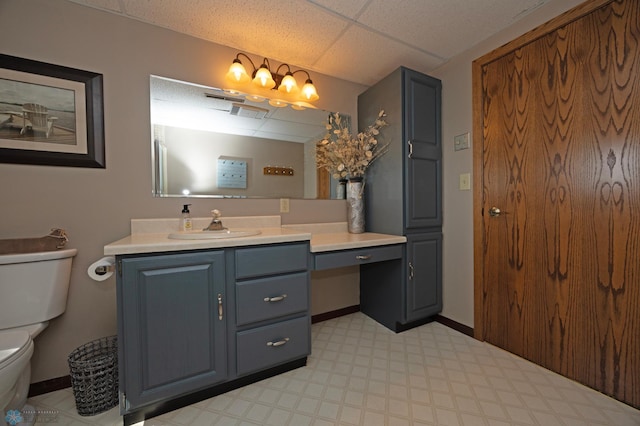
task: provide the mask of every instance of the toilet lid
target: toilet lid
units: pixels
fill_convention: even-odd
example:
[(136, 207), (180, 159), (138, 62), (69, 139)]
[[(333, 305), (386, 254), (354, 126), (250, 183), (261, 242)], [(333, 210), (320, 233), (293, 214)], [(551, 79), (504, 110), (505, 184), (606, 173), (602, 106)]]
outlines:
[(9, 331), (0, 331), (0, 366), (20, 355), (28, 346), (30, 340), (30, 336), (28, 332), (23, 330), (11, 330)]

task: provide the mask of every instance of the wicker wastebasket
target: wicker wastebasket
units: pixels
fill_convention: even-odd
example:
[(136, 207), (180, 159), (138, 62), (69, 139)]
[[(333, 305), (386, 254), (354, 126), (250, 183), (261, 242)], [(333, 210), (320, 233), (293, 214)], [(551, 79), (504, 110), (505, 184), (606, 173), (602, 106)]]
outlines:
[(118, 405), (118, 375), (117, 336), (110, 336), (89, 342), (75, 349), (68, 357), (72, 386), (78, 414), (85, 416), (91, 416), (108, 410)]

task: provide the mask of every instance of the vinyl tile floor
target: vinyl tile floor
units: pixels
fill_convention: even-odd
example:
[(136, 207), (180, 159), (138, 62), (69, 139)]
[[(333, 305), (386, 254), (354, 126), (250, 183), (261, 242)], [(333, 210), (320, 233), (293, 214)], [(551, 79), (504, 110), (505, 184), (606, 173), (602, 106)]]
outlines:
[[(312, 351), (306, 366), (144, 421), (144, 426), (193, 425), (264, 425), (287, 426), (326, 425), (436, 425), (493, 426), (512, 425), (575, 426), (579, 425), (640, 426), (640, 411), (484, 342), (480, 342), (438, 323), (430, 323), (396, 335), (361, 313), (356, 313), (312, 325)], [(112, 426), (123, 424), (117, 408), (92, 417), (81, 417), (76, 412), (72, 389), (65, 389), (34, 397), (29, 400), (41, 420), (35, 424), (90, 425)]]

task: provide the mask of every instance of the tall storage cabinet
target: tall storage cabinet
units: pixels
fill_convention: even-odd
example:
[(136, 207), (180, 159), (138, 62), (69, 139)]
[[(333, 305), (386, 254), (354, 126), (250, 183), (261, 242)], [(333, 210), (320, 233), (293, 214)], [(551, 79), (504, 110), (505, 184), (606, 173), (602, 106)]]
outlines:
[(374, 271), (362, 270), (361, 275), (361, 310), (392, 330), (401, 331), (440, 312), (442, 308), (442, 155), (441, 132), (441, 83), (438, 79), (401, 67), (367, 90), (358, 97), (358, 129), (362, 130), (373, 122), (382, 108), (386, 111), (388, 126), (382, 129), (379, 141), (389, 143), (388, 152), (374, 162), (367, 172), (365, 189), (366, 231), (402, 235), (408, 237), (402, 270), (398, 277), (382, 277)]

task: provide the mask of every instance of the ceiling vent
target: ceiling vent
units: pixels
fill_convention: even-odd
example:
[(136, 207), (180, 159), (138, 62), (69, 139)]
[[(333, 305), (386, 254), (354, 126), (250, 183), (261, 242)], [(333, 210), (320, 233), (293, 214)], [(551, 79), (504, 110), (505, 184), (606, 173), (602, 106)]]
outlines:
[(230, 112), (232, 107), (232, 104), (237, 103), (243, 103), (245, 99), (224, 95), (209, 93), (205, 92), (204, 95), (206, 99), (206, 108), (214, 109), (219, 111)]
[(235, 115), (241, 117), (258, 119), (262, 119), (266, 116), (269, 111), (268, 109), (253, 106), (249, 105), (245, 105), (238, 103), (233, 103), (230, 114)]
[(226, 96), (210, 93), (204, 92), (205, 97), (220, 100), (228, 101), (238, 103), (244, 103), (245, 100), (242, 98), (227, 96)]

